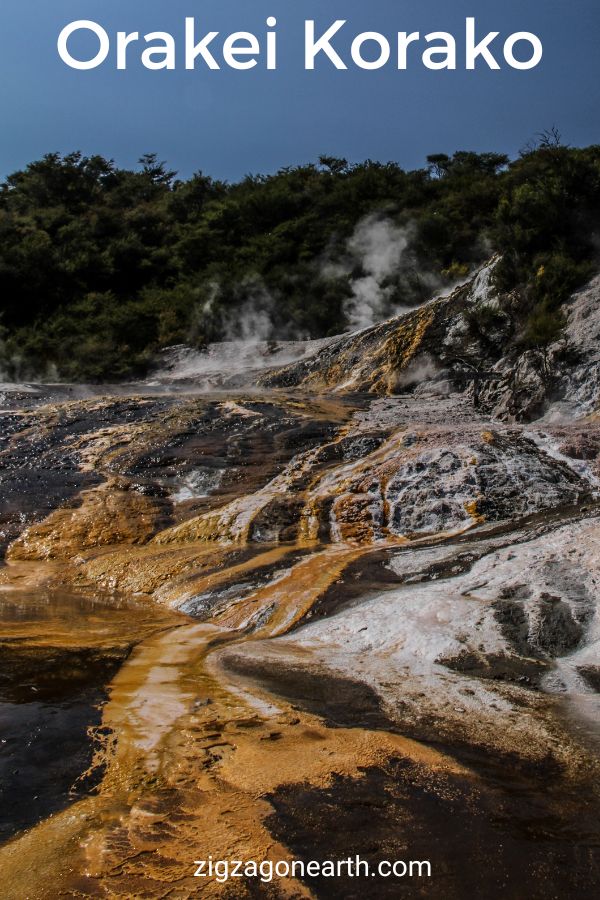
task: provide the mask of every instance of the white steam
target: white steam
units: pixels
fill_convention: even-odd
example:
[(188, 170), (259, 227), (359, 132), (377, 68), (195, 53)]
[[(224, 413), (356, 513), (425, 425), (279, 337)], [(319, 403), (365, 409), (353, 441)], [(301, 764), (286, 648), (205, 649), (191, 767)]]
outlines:
[(308, 335), (293, 327), (291, 323), (277, 325), (277, 301), (258, 277), (243, 281), (237, 289), (243, 297), (242, 301), (237, 303), (230, 309), (224, 308), (221, 302), (221, 286), (215, 282), (211, 283), (208, 298), (198, 310), (200, 321), (211, 317), (216, 310), (219, 322), (219, 341), (227, 343), (261, 344), (276, 341), (308, 341)]
[[(344, 302), (343, 310), (350, 332), (362, 330), (428, 302), (433, 296), (451, 292), (459, 282), (449, 286), (438, 273), (423, 270), (414, 253), (415, 225), (411, 223), (401, 226), (382, 213), (371, 213), (360, 220), (340, 253), (315, 262), (315, 274), (325, 280), (344, 280), (350, 288), (350, 295)], [(278, 299), (269, 291), (260, 277), (256, 275), (248, 278), (236, 286), (232, 300), (224, 293), (220, 283), (211, 283), (207, 300), (197, 308), (197, 321), (191, 329), (214, 318), (219, 340), (226, 343), (261, 345), (273, 342), (306, 342), (310, 337), (290, 321), (282, 321)]]
[[(326, 264), (321, 270), (324, 278), (349, 278), (352, 294), (345, 304), (344, 310), (350, 331), (362, 330), (428, 300), (440, 285), (440, 279), (431, 273), (419, 272), (413, 252), (410, 248), (414, 234), (413, 225), (399, 226), (386, 216), (375, 213), (367, 216), (359, 221), (345, 248), (345, 255), (340, 262)], [(401, 277), (413, 283), (407, 295), (414, 294), (414, 285), (418, 283), (419, 295), (412, 304), (401, 304), (394, 301), (394, 294)], [(359, 274), (352, 278), (357, 269)]]
[(447, 376), (447, 371), (429, 354), (423, 353), (411, 361), (407, 368), (397, 375), (394, 387), (395, 393), (401, 393), (405, 391), (413, 391), (417, 393), (432, 393), (444, 396), (451, 392), (451, 386)]
[(273, 320), (274, 300), (264, 286), (253, 284), (245, 299), (232, 315), (226, 315), (224, 323), (225, 327), (222, 339), (226, 341), (241, 341), (245, 343), (258, 343), (272, 340), (274, 336)]
[[(412, 248), (415, 229), (414, 225), (398, 226), (390, 219), (381, 214), (370, 214), (358, 222), (352, 235), (345, 246), (345, 256), (338, 262), (325, 264), (321, 269), (324, 278), (349, 278), (352, 295), (346, 302), (344, 310), (348, 323), (349, 331), (361, 330), (426, 303), (437, 294), (443, 296), (468, 279), (448, 285), (438, 273), (425, 270), (419, 265)], [(404, 288), (402, 295), (407, 299), (401, 303), (396, 299), (399, 286)], [(352, 278), (357, 269), (360, 274)]]
[(358, 223), (353, 235), (348, 242), (347, 249), (353, 258), (359, 263), (365, 274), (352, 282), (353, 293), (346, 310), (351, 328), (357, 330), (369, 327), (389, 315), (389, 303), (393, 288), (384, 282), (399, 270), (403, 255), (409, 246), (409, 237), (408, 230), (399, 228), (391, 220), (374, 215), (370, 215)]

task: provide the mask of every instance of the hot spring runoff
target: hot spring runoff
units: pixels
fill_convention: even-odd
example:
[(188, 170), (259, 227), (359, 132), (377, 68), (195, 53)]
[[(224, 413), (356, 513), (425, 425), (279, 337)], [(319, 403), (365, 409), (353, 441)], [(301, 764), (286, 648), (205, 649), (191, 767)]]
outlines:
[[(529, 70), (539, 65), (544, 54), (541, 39), (531, 32), (518, 32), (503, 36), (497, 31), (485, 33), (478, 29), (475, 17), (465, 19), (465, 32), (459, 36), (443, 31), (426, 33), (400, 31), (386, 35), (372, 30), (356, 34), (346, 20), (337, 20), (326, 28), (318, 28), (312, 19), (304, 22), (304, 69), (309, 70), (327, 66), (343, 71), (353, 67), (370, 71), (392, 66), (402, 71), (420, 64), (430, 70), (490, 68), (496, 70), (506, 67), (519, 70)], [(57, 51), (65, 65), (78, 70), (89, 70), (108, 65), (123, 71), (138, 63), (150, 70), (173, 70), (179, 67), (191, 70), (199, 68), (249, 70), (259, 66), (272, 70), (278, 69), (277, 19), (271, 17), (266, 20), (266, 27), (261, 34), (241, 31), (225, 35), (215, 31), (202, 31), (195, 18), (186, 18), (180, 36), (164, 31), (146, 33), (120, 31), (110, 34), (101, 24), (86, 20), (73, 21), (60, 32)]]

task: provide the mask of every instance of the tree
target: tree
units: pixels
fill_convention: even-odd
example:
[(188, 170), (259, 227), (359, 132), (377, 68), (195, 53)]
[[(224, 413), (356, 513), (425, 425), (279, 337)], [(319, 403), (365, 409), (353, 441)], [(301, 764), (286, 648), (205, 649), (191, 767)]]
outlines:
[(143, 155), (139, 160), (142, 170), (142, 174), (151, 181), (155, 185), (170, 187), (177, 173), (176, 171), (170, 171), (166, 169), (166, 161), (159, 162), (156, 153), (149, 153)]
[(343, 158), (337, 158), (332, 156), (322, 155), (319, 158), (320, 165), (327, 169), (332, 175), (339, 175), (348, 171), (348, 161)]

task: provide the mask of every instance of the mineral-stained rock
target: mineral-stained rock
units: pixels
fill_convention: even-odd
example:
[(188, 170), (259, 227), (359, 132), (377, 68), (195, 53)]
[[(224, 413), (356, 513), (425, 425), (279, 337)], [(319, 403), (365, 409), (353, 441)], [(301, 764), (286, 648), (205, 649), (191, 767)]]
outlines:
[(583, 629), (580, 624), (576, 622), (569, 606), (557, 596), (544, 591), (540, 596), (540, 601), (537, 607), (535, 618), (531, 626), (531, 641), (540, 649), (551, 656), (563, 655), (576, 649), (581, 641), (583, 634)]
[(505, 653), (485, 654), (464, 650), (454, 657), (440, 657), (436, 662), (457, 672), (483, 679), (513, 682), (521, 685), (538, 687), (542, 678), (547, 670), (547, 665), (539, 660), (526, 658)]
[[(96, 390), (58, 385), (6, 392), (0, 430), (0, 523), (11, 546), (0, 572), (0, 688), (21, 723), (60, 690), (115, 676), (101, 699), (96, 791), (67, 809), (73, 798), (63, 795), (56, 814), (0, 848), (0, 868), (8, 897), (55, 895), (189, 896), (198, 890), (192, 859), (289, 859), (293, 850), (314, 853), (339, 818), (347, 835), (364, 834), (364, 810), (376, 808), (378, 847), (363, 841), (365, 852), (401, 859), (417, 821), (421, 841), (431, 841), (453, 873), (457, 851), (468, 875), (474, 858), (489, 865), (490, 877), (469, 884), (466, 893), (501, 895), (507, 884), (586, 897), (597, 876), (599, 764), (592, 748), (600, 712), (598, 650), (600, 559), (597, 380), (598, 280), (573, 297), (566, 313), (575, 357), (563, 346), (524, 352), (515, 341), (515, 303), (494, 288), (494, 260), (453, 293), (364, 331), (294, 348), (244, 349), (237, 372), (233, 347), (173, 352), (169, 372), (154, 372), (152, 384)], [(265, 896), (307, 896), (306, 882), (292, 878), (264, 890)], [(206, 896), (227, 897), (233, 888), (211, 881)], [(249, 880), (239, 896), (257, 893)]]
[(529, 632), (529, 620), (522, 603), (515, 599), (502, 596), (493, 604), (495, 618), (505, 639), (518, 653), (528, 654), (531, 650), (528, 640)]
[(584, 680), (592, 689), (598, 693), (600, 693), (600, 665), (581, 665), (576, 668), (578, 672)]
[[(499, 295), (494, 286), (494, 270), (497, 260), (493, 259), (465, 285), (457, 289), (448, 297), (434, 300), (419, 309), (351, 335), (332, 339), (309, 355), (259, 377), (259, 383), (266, 387), (308, 386), (318, 390), (359, 390), (388, 395), (410, 391), (439, 393), (458, 390), (465, 393), (474, 407), (503, 421), (518, 422), (534, 420), (552, 409), (574, 412), (592, 412), (599, 404), (600, 388), (600, 276), (593, 279), (588, 286), (574, 295), (567, 307), (567, 322), (564, 337), (545, 351), (522, 350), (514, 340), (514, 297)], [(474, 329), (471, 324), (478, 312), (492, 307), (496, 313), (494, 335)]]
[(80, 507), (58, 509), (41, 523), (29, 527), (9, 548), (7, 558), (14, 560), (69, 559), (82, 552), (111, 545), (146, 543), (168, 516), (165, 505), (129, 487), (128, 483), (112, 477), (106, 484), (82, 494)]

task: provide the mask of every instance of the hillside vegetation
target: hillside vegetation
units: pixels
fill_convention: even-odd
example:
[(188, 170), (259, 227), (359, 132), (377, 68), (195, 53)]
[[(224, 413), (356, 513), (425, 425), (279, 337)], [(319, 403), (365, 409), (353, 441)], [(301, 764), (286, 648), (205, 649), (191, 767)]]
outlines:
[[(101, 156), (51, 154), (8, 177), (0, 189), (0, 372), (5, 379), (53, 377), (69, 380), (114, 380), (142, 375), (158, 348), (184, 341), (199, 346), (215, 340), (258, 334), (265, 339), (317, 338), (348, 330), (359, 282), (363, 290), (375, 276), (382, 314), (422, 302), (437, 288), (453, 284), (496, 251), (503, 255), (497, 271), (498, 287), (512, 295), (519, 311), (514, 339), (526, 346), (544, 347), (561, 333), (563, 301), (593, 272), (600, 228), (600, 146), (573, 150), (548, 135), (513, 161), (499, 154), (462, 152), (429, 156), (425, 168), (406, 172), (398, 164), (367, 161), (356, 166), (332, 157), (321, 157), (319, 163), (283, 169), (271, 176), (249, 176), (231, 185), (199, 173), (183, 182), (152, 154), (141, 158), (138, 171), (123, 170)], [(385, 223), (387, 238), (402, 242), (402, 252), (375, 272), (356, 248), (361, 223)], [(377, 253), (378, 230), (372, 231), (369, 254)]]

